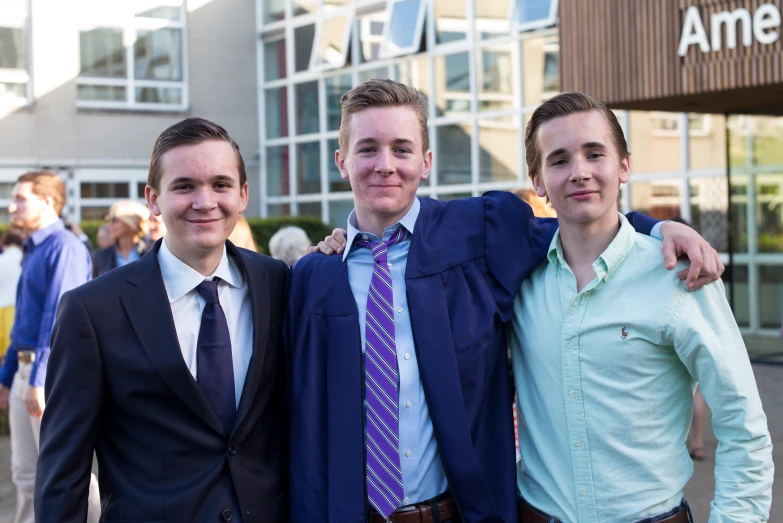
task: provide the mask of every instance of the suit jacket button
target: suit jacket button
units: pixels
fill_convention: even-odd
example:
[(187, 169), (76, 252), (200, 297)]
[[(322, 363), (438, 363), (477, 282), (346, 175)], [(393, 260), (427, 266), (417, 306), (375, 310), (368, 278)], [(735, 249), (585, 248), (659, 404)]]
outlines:
[(228, 454), (231, 458), (232, 457), (235, 455), (235, 449), (233, 446), (229, 446), (228, 450)]
[(223, 520), (227, 522), (228, 522), (232, 521), (233, 517), (232, 511), (229, 509), (225, 509), (222, 513), (221, 515)]

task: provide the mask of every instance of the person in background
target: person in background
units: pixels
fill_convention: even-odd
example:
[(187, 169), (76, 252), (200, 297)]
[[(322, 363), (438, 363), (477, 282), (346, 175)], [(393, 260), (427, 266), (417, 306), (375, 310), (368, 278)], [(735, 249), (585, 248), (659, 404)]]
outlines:
[[(92, 274), (92, 262), (88, 251), (82, 242), (64, 227), (63, 221), (59, 217), (66, 200), (65, 186), (57, 174), (49, 171), (34, 171), (21, 175), (12, 189), (12, 201), (8, 208), (14, 224), (25, 232), (24, 255), (19, 283), (10, 345), (0, 372), (0, 408), (9, 408), (12, 478), (17, 490), (16, 516), (13, 523), (34, 523), (33, 507), (42, 414), (45, 408), (44, 390), (50, 350), (50, 339), (60, 298), (64, 293), (89, 281)], [(93, 474), (84, 485), (85, 499), (89, 496), (86, 522), (97, 522), (100, 514), (98, 483)], [(69, 377), (71, 387), (78, 388), (82, 385), (80, 376), (75, 374)]]
[(260, 252), (254, 240), (250, 226), (244, 216), (240, 215), (236, 225), (234, 229), (228, 238), (236, 247), (243, 248), (255, 252)]
[(87, 248), (91, 254), (96, 250), (87, 234), (83, 230), (78, 223), (69, 220), (64, 222), (65, 228), (71, 232), (78, 237)]
[(552, 207), (548, 205), (545, 199), (539, 197), (533, 188), (527, 187), (523, 188), (519, 188), (511, 191), (511, 192), (530, 205), (535, 216), (542, 217), (556, 217), (556, 213)]
[(160, 216), (156, 216), (151, 214), (148, 224), (148, 233), (145, 239), (146, 245), (152, 246), (156, 241), (164, 236), (166, 232), (166, 227)]
[(96, 236), (97, 249), (104, 249), (109, 247), (114, 244), (110, 233), (108, 224), (103, 224), (98, 230)]
[(312, 244), (310, 239), (304, 230), (298, 227), (292, 226), (288, 226), (280, 229), (270, 238), (269, 246), (270, 250), (270, 255), (274, 258), (282, 260), (290, 267), (302, 257), (308, 253)]
[(15, 308), (17, 284), (21, 274), (21, 265), (23, 254), (22, 248), (25, 237), (24, 230), (11, 226), (4, 234), (0, 241), (3, 251), (0, 255), (0, 299), (0, 360), (4, 355), (10, 343), (10, 334), (13, 322)]
[(114, 203), (110, 208), (108, 217), (107, 217), (110, 235), (113, 241), (112, 245), (95, 253), (94, 258), (94, 278), (111, 270), (125, 265), (139, 259), (147, 251), (147, 245), (141, 238), (146, 235), (150, 212), (147, 206), (132, 200), (123, 200)]

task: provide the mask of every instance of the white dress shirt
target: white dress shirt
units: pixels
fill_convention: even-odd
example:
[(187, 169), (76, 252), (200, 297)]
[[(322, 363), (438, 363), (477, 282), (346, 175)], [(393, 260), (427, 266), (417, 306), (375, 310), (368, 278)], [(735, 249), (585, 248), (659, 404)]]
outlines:
[(236, 406), (238, 406), (252, 353), (253, 326), (249, 291), (236, 261), (228, 257), (225, 247), (220, 263), (214, 272), (207, 278), (177, 258), (169, 249), (164, 238), (158, 253), (158, 260), (171, 308), (180, 347), (184, 360), (195, 380), (197, 376), (197, 345), (202, 312), (206, 303), (195, 288), (203, 281), (220, 278), (218, 285), (219, 300), (225, 314), (231, 338)]

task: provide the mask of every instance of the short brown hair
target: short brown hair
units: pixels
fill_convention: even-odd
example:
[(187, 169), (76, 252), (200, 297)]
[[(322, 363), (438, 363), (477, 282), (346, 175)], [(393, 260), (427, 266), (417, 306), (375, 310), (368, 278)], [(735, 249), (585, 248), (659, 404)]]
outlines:
[(539, 148), (537, 132), (541, 125), (555, 118), (577, 113), (595, 110), (602, 114), (610, 127), (615, 146), (622, 160), (630, 155), (622, 129), (614, 113), (604, 104), (581, 92), (568, 92), (556, 96), (541, 104), (534, 112), (527, 126), (525, 134), (525, 149), (528, 174), (532, 178), (540, 171), (542, 160)]
[(23, 230), (19, 227), (11, 226), (5, 232), (0, 239), (0, 245), (5, 247), (13, 245), (22, 248), (25, 240), (27, 236)]
[(394, 106), (410, 106), (415, 112), (418, 118), (422, 136), (423, 152), (429, 150), (427, 99), (421, 92), (402, 83), (387, 79), (372, 79), (357, 86), (343, 95), (340, 100), (341, 114), (339, 137), (339, 146), (343, 152), (348, 152), (349, 119), (351, 115), (371, 107)]
[(32, 193), (43, 199), (48, 198), (52, 199), (55, 212), (59, 217), (66, 201), (66, 191), (64, 183), (57, 173), (50, 171), (30, 171), (18, 177), (17, 183), (24, 183), (28, 182), (32, 184)]
[(206, 119), (195, 117), (191, 117), (177, 123), (164, 130), (157, 139), (153, 148), (147, 183), (151, 187), (157, 192), (160, 188), (160, 182), (162, 178), (161, 163), (162, 156), (171, 149), (184, 145), (195, 145), (209, 140), (226, 141), (231, 145), (235, 152), (239, 174), (240, 187), (244, 186), (247, 180), (245, 165), (238, 145), (223, 127)]

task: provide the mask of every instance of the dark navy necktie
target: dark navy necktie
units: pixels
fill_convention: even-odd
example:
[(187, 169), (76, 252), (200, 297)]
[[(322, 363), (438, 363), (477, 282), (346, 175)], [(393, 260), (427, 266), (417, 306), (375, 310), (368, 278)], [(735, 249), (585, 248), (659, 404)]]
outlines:
[(225, 314), (218, 297), (218, 277), (210, 281), (205, 279), (196, 289), (206, 302), (202, 314), (197, 346), (197, 382), (208, 403), (224, 426), (227, 433), (232, 431), (236, 410), (234, 376), (230, 334)]

